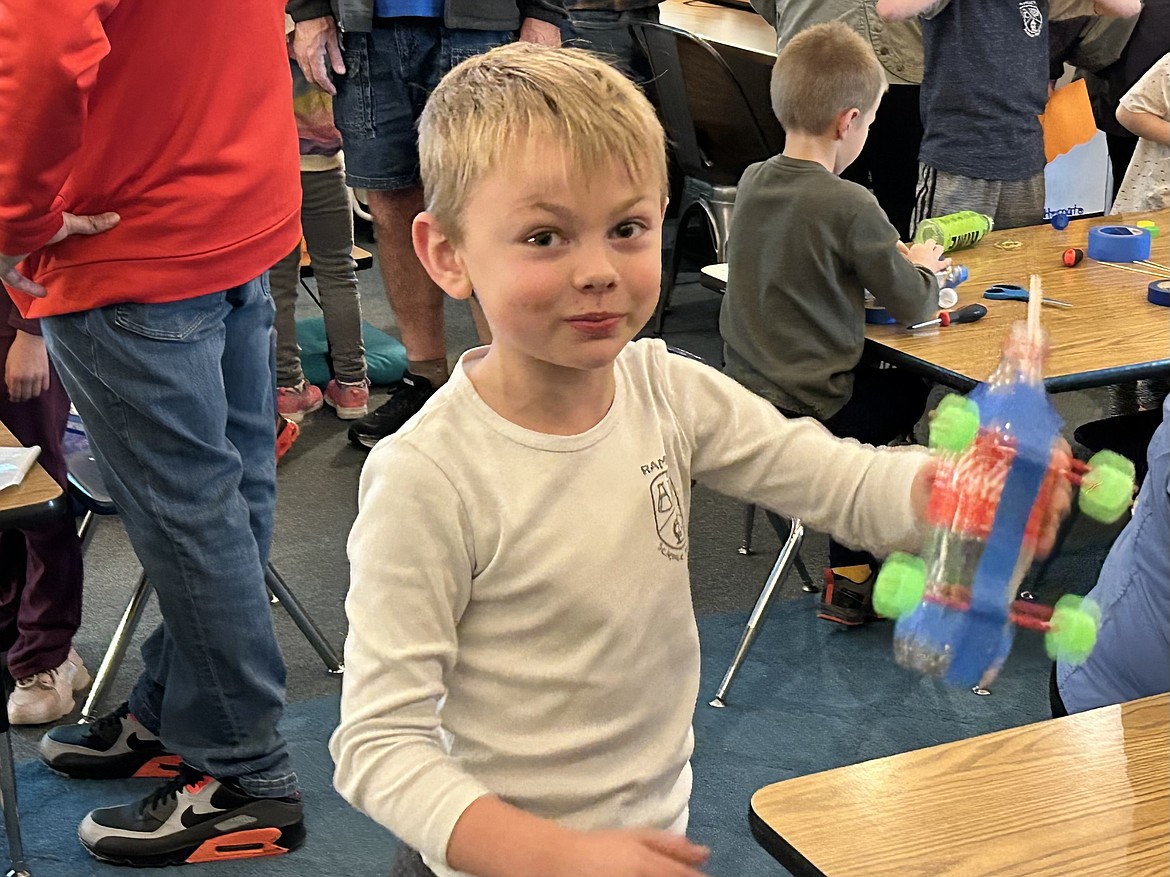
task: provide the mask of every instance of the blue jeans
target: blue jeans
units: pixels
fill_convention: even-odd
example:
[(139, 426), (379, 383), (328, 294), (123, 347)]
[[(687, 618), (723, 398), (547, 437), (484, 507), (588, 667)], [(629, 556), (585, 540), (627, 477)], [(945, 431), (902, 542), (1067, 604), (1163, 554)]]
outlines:
[(353, 187), (384, 190), (408, 189), (419, 185), (417, 124), (427, 98), (444, 75), (462, 61), (514, 40), (514, 32), (447, 29), (439, 18), (402, 17), (376, 20), (370, 33), (346, 32), (341, 36), (346, 75), (333, 77), (337, 93), (333, 103), (335, 122), (344, 139), (347, 184)]
[(163, 621), (142, 646), (145, 668), (129, 699), (135, 717), (189, 764), (217, 778), (233, 777), (248, 794), (273, 797), (292, 794), (297, 786), (286, 745), (276, 729), (284, 703), (285, 669), (275, 637), (264, 579), (272, 533), (275, 496), (275, 441), (273, 304), (266, 275), (232, 289), (165, 304), (119, 304), (41, 320), (48, 349), (87, 428), (109, 492), (122, 517), (133, 547), (158, 596)]

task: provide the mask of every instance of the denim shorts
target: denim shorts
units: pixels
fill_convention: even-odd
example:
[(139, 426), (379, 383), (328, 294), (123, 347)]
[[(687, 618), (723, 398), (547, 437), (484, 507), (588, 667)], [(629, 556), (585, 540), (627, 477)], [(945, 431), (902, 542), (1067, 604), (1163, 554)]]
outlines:
[(343, 135), (347, 182), (350, 187), (389, 190), (415, 187), (419, 182), (419, 163), (417, 145), (417, 123), (427, 97), (445, 73), (462, 61), (517, 38), (513, 31), (452, 30), (444, 27), (440, 19), (411, 17), (395, 19), (379, 19), (370, 33), (347, 32), (343, 34), (343, 55), (347, 73), (334, 79), (337, 93), (334, 103), (335, 123)]

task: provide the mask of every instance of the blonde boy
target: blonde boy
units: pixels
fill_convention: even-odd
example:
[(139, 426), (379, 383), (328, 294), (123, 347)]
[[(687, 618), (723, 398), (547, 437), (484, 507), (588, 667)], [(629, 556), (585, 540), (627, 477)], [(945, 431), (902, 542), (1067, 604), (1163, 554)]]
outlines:
[(658, 291), (666, 177), (662, 130), (645, 98), (619, 73), (588, 53), (515, 44), (469, 60), (448, 74), (431, 97), (419, 130), (427, 211), (414, 220), (415, 249), (431, 276), (452, 297), (478, 296), (493, 332), (493, 344), (464, 353), (452, 378), (401, 431), (378, 444), (366, 462), (349, 550), (352, 580), (341, 723), (331, 741), (340, 793), (408, 844), (395, 864), (395, 877), (466, 874), (495, 877), (696, 877), (708, 852), (685, 838), (690, 787), (691, 724), (699, 677), (698, 640), (686, 572), (691, 479), (844, 534), (874, 549), (916, 544), (926, 476), (921, 453), (889, 453), (835, 440), (813, 421), (787, 422), (775, 409), (708, 367), (668, 353), (660, 341), (629, 342), (653, 311)]

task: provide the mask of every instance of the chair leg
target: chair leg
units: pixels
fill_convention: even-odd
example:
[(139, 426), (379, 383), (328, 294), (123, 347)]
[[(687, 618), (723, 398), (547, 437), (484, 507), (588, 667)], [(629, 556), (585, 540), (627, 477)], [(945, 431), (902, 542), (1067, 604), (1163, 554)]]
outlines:
[(689, 220), (694, 209), (699, 205), (684, 193), (683, 203), (681, 204), (675, 234), (668, 271), (663, 279), (662, 287), (653, 319), (653, 325), (652, 334), (656, 337), (661, 337), (663, 330), (663, 325), (681, 262), (682, 249), (681, 244)]
[(328, 673), (338, 675), (344, 672), (344, 667), (334, 649), (294, 595), (276, 569), (269, 562), (265, 576), (266, 583), (273, 596), (281, 603), (299, 629), (324, 662)]
[(793, 562), (797, 557), (803, 539), (804, 531), (802, 522), (794, 517), (790, 523), (790, 529), (787, 537), (779, 552), (775, 563), (765, 583), (749, 618), (734, 657), (724, 677), (714, 698), (708, 704), (713, 707), (722, 708), (725, 704), (724, 699), (730, 686), (758, 632), (758, 627), (767, 611), (777, 588), (783, 581)]
[[(783, 542), (790, 537), (791, 525), (788, 520), (772, 512), (766, 512), (766, 516), (775, 533)], [(810, 575), (801, 557), (797, 554), (794, 561), (798, 573), (802, 581), (802, 590), (806, 593), (818, 593), (820, 589)]]
[(4, 739), (0, 743), (0, 805), (2, 805), (10, 868), (6, 873), (10, 877), (29, 877), (28, 867), (25, 861), (18, 807), (14, 760), (7, 717), (7, 693), (4, 701), (5, 717), (0, 735)]
[(747, 556), (752, 555), (752, 546), (754, 522), (757, 508), (755, 504), (746, 504), (744, 510), (744, 524), (742, 540), (737, 552), (742, 555)]
[(81, 709), (81, 722), (92, 722), (99, 717), (97, 709), (116, 675), (152, 589), (143, 571), (128, 602), (94, 678), (88, 695)]

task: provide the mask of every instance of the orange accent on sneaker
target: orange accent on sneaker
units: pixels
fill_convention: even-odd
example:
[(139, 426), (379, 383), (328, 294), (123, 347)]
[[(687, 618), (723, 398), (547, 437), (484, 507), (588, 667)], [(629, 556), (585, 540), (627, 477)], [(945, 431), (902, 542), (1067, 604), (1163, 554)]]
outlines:
[(185, 787), (186, 791), (191, 794), (196, 794), (213, 781), (213, 778), (207, 775), (203, 775), (200, 779), (192, 783), (188, 783)]
[(178, 775), (181, 762), (181, 757), (177, 755), (160, 755), (145, 763), (133, 774), (131, 778), (172, 778)]
[(289, 850), (277, 844), (282, 832), (279, 828), (272, 827), (231, 833), (204, 842), (186, 859), (186, 863), (201, 863), (286, 854)]
[(278, 428), (275, 447), (276, 460), (278, 464), (285, 454), (286, 454), (298, 437), (300, 428), (298, 424), (281, 415), (281, 424)]

